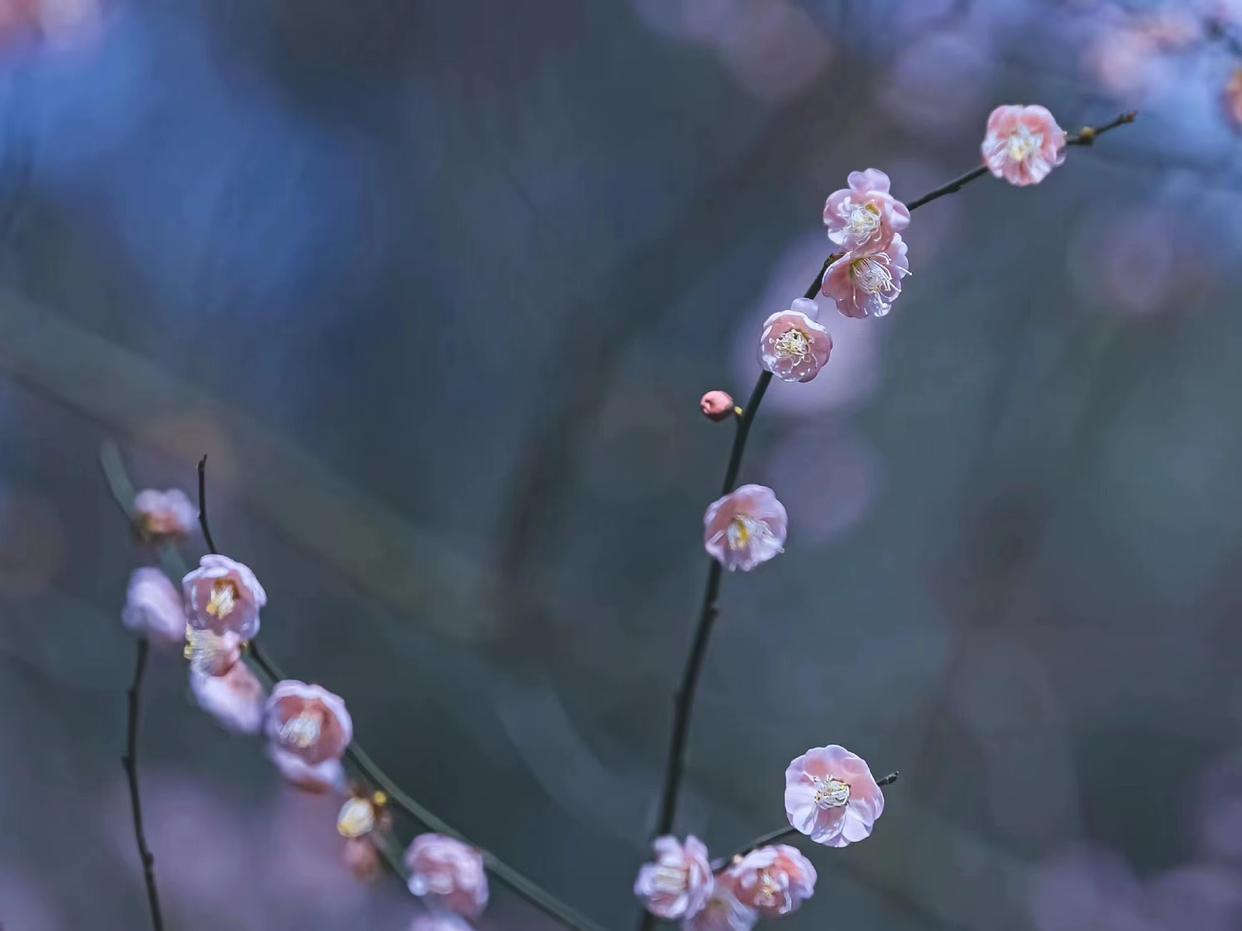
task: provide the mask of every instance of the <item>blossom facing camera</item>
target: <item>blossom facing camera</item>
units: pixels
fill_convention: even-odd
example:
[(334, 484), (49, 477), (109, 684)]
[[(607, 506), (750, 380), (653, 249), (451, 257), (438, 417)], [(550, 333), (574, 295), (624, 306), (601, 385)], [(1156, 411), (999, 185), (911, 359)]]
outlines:
[(265, 591), (250, 568), (227, 557), (216, 554), (209, 554), (202, 557), (198, 568), (187, 574), (182, 581), (183, 591), (189, 622), (193, 628), (211, 631), (219, 635), (234, 633), (245, 641), (257, 635), (260, 625), (260, 610), (266, 603)]
[(682, 922), (683, 931), (750, 931), (757, 922), (759, 915), (757, 911), (742, 904), (736, 896), (732, 879), (724, 872), (717, 878), (712, 892), (703, 908)]
[(719, 422), (734, 414), (735, 406), (733, 397), (725, 391), (719, 390), (713, 390), (704, 394), (700, 402), (700, 409), (704, 416), (713, 421)]
[(993, 110), (987, 122), (986, 134), (981, 146), (984, 163), (992, 175), (1017, 186), (1037, 184), (1064, 161), (1068, 135), (1057, 123), (1050, 111), (1043, 106), (1002, 105)]
[(185, 613), (181, 597), (173, 583), (160, 570), (150, 567), (140, 567), (131, 574), (127, 589), (126, 601), (122, 611), (122, 622), (126, 628), (153, 641), (168, 644), (180, 644), (184, 641), (186, 622)]
[(137, 493), (133, 502), (133, 512), (136, 525), (143, 534), (155, 537), (182, 537), (189, 534), (197, 518), (197, 510), (187, 495), (177, 488), (165, 491), (147, 489)]
[(262, 684), (245, 664), (235, 661), (223, 675), (212, 675), (191, 667), (190, 678), (191, 691), (198, 705), (221, 724), (225, 729), (241, 734), (257, 734), (263, 722), (265, 702), (265, 692)]
[(835, 302), (838, 310), (845, 316), (856, 318), (885, 316), (902, 292), (902, 279), (910, 273), (906, 245), (900, 235), (895, 235), (885, 250), (860, 256), (848, 253), (831, 264), (824, 275), (821, 292)]
[(651, 914), (664, 919), (675, 920), (690, 917), (698, 913), (705, 905), (714, 885), (714, 880), (705, 845), (693, 836), (688, 836), (683, 844), (671, 836), (663, 836), (652, 842), (656, 860), (640, 867), (633, 891)]
[(791, 826), (817, 843), (833, 847), (842, 847), (869, 837), (884, 808), (884, 795), (863, 758), (837, 745), (811, 749), (791, 762), (786, 771), (785, 808)]
[(828, 361), (833, 345), (831, 337), (826, 329), (816, 321), (818, 307), (812, 300), (800, 298), (794, 301), (790, 309), (773, 314), (765, 321), (759, 347), (759, 359), (762, 367), (783, 381), (796, 382), (807, 382), (813, 379)]
[(445, 910), (473, 920), (481, 914), (488, 901), (488, 885), (482, 857), (478, 850), (452, 837), (436, 834), (424, 834), (415, 838), (405, 853), (404, 861), (409, 873), (408, 887), (412, 894), (421, 898), (431, 908)]
[(755, 910), (762, 918), (780, 917), (796, 911), (804, 901), (812, 896), (817, 878), (813, 865), (796, 849), (786, 844), (756, 848), (735, 862), (727, 871), (728, 879), (739, 902), (745, 907)]
[(705, 513), (705, 549), (730, 572), (739, 569), (749, 571), (783, 552), (787, 531), (787, 512), (770, 487), (754, 484), (747, 484), (713, 502)]
[(321, 687), (294, 680), (285, 680), (276, 684), (267, 702), (265, 713), (265, 728), (269, 743), (269, 755), (283, 776), (298, 787), (313, 791), (323, 791), (340, 786), (344, 779), (340, 760), (352, 738), (352, 721), (342, 698)]
[(886, 173), (877, 169), (850, 172), (847, 179), (848, 188), (835, 191), (827, 199), (823, 216), (829, 239), (846, 251), (861, 255), (884, 251), (895, 235), (901, 232), (910, 224), (910, 213), (905, 205), (890, 195), (890, 180)]

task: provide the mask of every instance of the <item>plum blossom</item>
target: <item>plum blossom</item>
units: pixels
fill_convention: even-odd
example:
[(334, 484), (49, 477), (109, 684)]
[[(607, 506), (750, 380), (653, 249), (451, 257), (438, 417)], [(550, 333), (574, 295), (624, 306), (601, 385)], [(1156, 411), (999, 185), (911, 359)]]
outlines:
[(352, 720), (341, 698), (321, 687), (294, 680), (285, 680), (276, 684), (266, 704), (265, 727), (269, 742), (269, 755), (285, 778), (299, 787), (312, 791), (321, 791), (341, 785), (343, 774), (340, 760), (352, 738)]
[(1002, 105), (993, 110), (988, 119), (986, 134), (981, 146), (984, 163), (992, 175), (1018, 186), (1037, 184), (1064, 161), (1067, 136), (1048, 109), (1042, 106)]
[(725, 872), (717, 880), (710, 896), (702, 909), (682, 922), (682, 931), (751, 931), (760, 916), (757, 911), (742, 904), (735, 894), (732, 881)]
[(729, 571), (738, 569), (749, 571), (783, 552), (787, 529), (787, 512), (769, 487), (748, 483), (713, 502), (705, 513), (705, 549)]
[(125, 605), (122, 610), (122, 621), (126, 628), (151, 640), (168, 644), (179, 644), (184, 641), (186, 624), (185, 613), (181, 597), (173, 583), (160, 570), (150, 567), (140, 567), (132, 572), (128, 585)]
[(242, 639), (235, 633), (230, 632), (222, 635), (218, 635), (209, 630), (197, 630), (187, 625), (185, 629), (186, 644), (184, 650), (185, 658), (189, 661), (192, 674), (198, 674), (208, 676), (224, 676), (239, 662), (241, 655)]
[(405, 853), (404, 862), (410, 874), (408, 884), (411, 893), (423, 899), (428, 906), (449, 911), (468, 918), (478, 918), (488, 902), (488, 884), (482, 857), (478, 850), (454, 838), (438, 834), (424, 834), (415, 838)]
[(773, 314), (765, 321), (759, 347), (759, 357), (762, 367), (784, 381), (808, 382), (816, 376), (829, 359), (833, 343), (828, 331), (816, 321), (818, 309), (814, 301), (801, 298), (794, 301), (790, 309)]
[(643, 902), (649, 912), (661, 918), (675, 920), (693, 916), (703, 908), (712, 890), (714, 882), (707, 849), (703, 843), (693, 836), (688, 836), (683, 844), (671, 836), (662, 836), (654, 841), (655, 862), (641, 866), (633, 891)]
[(889, 192), (890, 180), (887, 174), (877, 169), (850, 172), (847, 179), (849, 187), (835, 191), (827, 199), (823, 215), (829, 239), (844, 250), (859, 256), (885, 250), (894, 236), (906, 228), (910, 221), (910, 213), (904, 204), (892, 197)]
[(713, 390), (704, 394), (700, 402), (700, 408), (703, 415), (709, 419), (717, 422), (725, 419), (734, 414), (735, 408), (734, 400), (730, 394), (721, 390)]
[(848, 252), (831, 264), (824, 275), (821, 291), (823, 295), (834, 300), (839, 311), (847, 317), (881, 317), (887, 314), (902, 291), (902, 278), (910, 274), (906, 246), (900, 235), (895, 235), (884, 250), (860, 256)]
[(775, 845), (757, 848), (734, 862), (727, 871), (727, 880), (739, 902), (745, 907), (753, 909), (766, 918), (780, 917), (794, 912), (813, 894), (817, 876), (814, 866), (796, 849), (787, 845)]
[(228, 730), (238, 733), (254, 734), (259, 731), (263, 721), (265, 701), (265, 693), (262, 684), (245, 664), (235, 661), (229, 670), (222, 675), (214, 675), (192, 668), (190, 674), (190, 687), (197, 704)]
[(884, 795), (863, 758), (837, 745), (811, 749), (791, 762), (786, 771), (785, 808), (791, 826), (817, 843), (836, 848), (868, 838), (884, 808)]
[(151, 536), (164, 536), (179, 537), (189, 535), (197, 517), (197, 510), (187, 495), (177, 488), (164, 491), (147, 489), (137, 493), (132, 504), (135, 522), (141, 531)]
[(338, 833), (343, 837), (350, 839), (360, 838), (371, 832), (376, 825), (375, 808), (370, 798), (361, 796), (353, 796), (344, 803), (338, 815), (337, 824)]
[(245, 641), (257, 635), (260, 625), (260, 610), (266, 603), (266, 594), (252, 570), (243, 564), (218, 554), (208, 554), (201, 557), (199, 567), (186, 575), (182, 582), (190, 626), (197, 629), (206, 629), (220, 635), (235, 633)]

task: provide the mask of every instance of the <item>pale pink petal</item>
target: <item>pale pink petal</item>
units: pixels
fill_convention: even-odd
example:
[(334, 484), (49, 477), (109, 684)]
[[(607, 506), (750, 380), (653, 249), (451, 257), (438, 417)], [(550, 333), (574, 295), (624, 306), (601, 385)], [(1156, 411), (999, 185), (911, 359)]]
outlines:
[(185, 640), (186, 617), (181, 597), (173, 583), (160, 570), (149, 567), (140, 567), (131, 574), (127, 590), (126, 602), (122, 611), (122, 620), (125, 627), (157, 643), (182, 645)]
[(408, 886), (412, 894), (421, 898), (429, 907), (446, 910), (471, 919), (477, 918), (484, 910), (489, 896), (488, 883), (481, 854), (474, 848), (454, 838), (437, 834), (424, 834), (415, 838), (405, 853), (404, 861), (409, 873)]
[(237, 663), (223, 675), (215, 676), (206, 674), (192, 668), (190, 674), (190, 684), (192, 693), (199, 706), (215, 718), (226, 729), (245, 734), (256, 734), (263, 723), (265, 693), (261, 683), (245, 664)]
[(787, 513), (770, 488), (754, 484), (742, 486), (712, 503), (706, 510), (704, 542), (706, 550), (727, 569), (748, 571), (782, 553), (787, 531)]

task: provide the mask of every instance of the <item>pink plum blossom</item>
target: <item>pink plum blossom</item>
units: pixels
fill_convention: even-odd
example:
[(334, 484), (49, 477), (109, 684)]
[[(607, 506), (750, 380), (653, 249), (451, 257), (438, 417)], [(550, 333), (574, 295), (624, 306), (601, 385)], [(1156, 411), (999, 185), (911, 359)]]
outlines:
[(791, 762), (786, 771), (785, 808), (791, 826), (817, 843), (836, 848), (868, 838), (884, 808), (884, 795), (863, 758), (837, 745), (811, 749)]
[(199, 567), (186, 575), (182, 582), (190, 625), (197, 629), (208, 629), (217, 634), (235, 633), (245, 641), (257, 635), (260, 625), (260, 610), (266, 603), (266, 594), (253, 572), (246, 566), (227, 557), (208, 553), (201, 558)]
[(706, 903), (702, 909), (682, 922), (682, 931), (751, 931), (760, 916), (757, 911), (742, 904), (734, 893), (733, 882), (726, 872), (718, 878)]
[(787, 512), (769, 487), (748, 483), (713, 502), (705, 512), (705, 549), (729, 571), (738, 569), (749, 571), (783, 552), (787, 529)]
[(704, 416), (713, 421), (721, 421), (734, 414), (735, 407), (734, 400), (730, 394), (721, 390), (713, 390), (704, 394), (700, 402), (700, 409)]
[(340, 760), (352, 738), (352, 720), (341, 698), (321, 687), (294, 680), (285, 680), (276, 684), (266, 704), (265, 717), (270, 756), (285, 778), (299, 787), (312, 791), (322, 791), (339, 786), (344, 778)]
[(993, 175), (1017, 186), (1036, 184), (1043, 180), (1053, 168), (1064, 162), (1067, 134), (1057, 123), (1050, 111), (1042, 106), (1003, 105), (994, 109), (988, 119), (986, 135), (981, 147), (984, 163)]
[(847, 317), (883, 317), (902, 293), (902, 278), (910, 274), (906, 246), (900, 235), (895, 235), (885, 250), (860, 256), (848, 252), (832, 263), (825, 273), (821, 288), (823, 295), (834, 300), (839, 311)]
[(126, 628), (151, 640), (168, 644), (182, 644), (185, 638), (186, 618), (181, 597), (176, 588), (163, 572), (151, 567), (140, 567), (132, 572), (128, 585), (125, 605), (122, 610), (122, 621)]
[(857, 256), (885, 250), (894, 236), (906, 228), (911, 220), (907, 207), (889, 194), (890, 180), (887, 174), (877, 169), (868, 169), (862, 172), (854, 171), (848, 175), (848, 188), (837, 190), (828, 197), (823, 214), (823, 219), (831, 241)]
[(189, 534), (197, 518), (197, 510), (187, 495), (177, 488), (164, 491), (148, 489), (137, 493), (133, 502), (133, 510), (136, 524), (145, 533), (152, 536), (184, 536)]
[(706, 846), (694, 836), (688, 836), (683, 844), (671, 836), (662, 836), (654, 841), (655, 862), (641, 866), (633, 891), (643, 902), (649, 912), (661, 918), (674, 920), (693, 916), (703, 908), (713, 888), (714, 881)]
[(780, 917), (794, 912), (813, 894), (817, 876), (814, 866), (796, 849), (787, 845), (776, 845), (757, 848), (737, 860), (727, 869), (727, 878), (739, 902), (745, 907), (754, 909), (762, 917), (769, 918)]
[(765, 321), (759, 347), (759, 357), (762, 367), (784, 381), (795, 382), (807, 382), (813, 379), (827, 362), (833, 346), (832, 339), (827, 330), (817, 322), (818, 308), (814, 301), (801, 298), (794, 301), (790, 309), (773, 314)]
[(488, 902), (488, 884), (482, 857), (478, 850), (454, 838), (438, 834), (424, 834), (415, 838), (405, 853), (404, 861), (409, 873), (408, 887), (413, 894), (423, 899), (428, 906), (449, 911), (468, 918), (478, 918)]
[(184, 652), (190, 663), (192, 673), (209, 676), (224, 676), (240, 661), (242, 640), (236, 633), (230, 632), (222, 635), (218, 635), (209, 630), (197, 630), (187, 626), (185, 630), (186, 644)]
[(212, 675), (193, 668), (190, 673), (190, 687), (197, 704), (229, 731), (246, 734), (255, 734), (260, 730), (263, 720), (265, 701), (265, 691), (260, 681), (244, 663), (234, 662), (231, 668), (222, 675)]

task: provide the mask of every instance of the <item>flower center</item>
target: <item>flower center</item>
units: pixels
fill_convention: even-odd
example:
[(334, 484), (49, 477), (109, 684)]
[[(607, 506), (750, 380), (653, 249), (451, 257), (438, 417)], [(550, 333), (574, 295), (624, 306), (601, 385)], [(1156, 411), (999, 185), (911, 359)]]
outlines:
[(879, 209), (871, 203), (853, 205), (848, 218), (848, 224), (850, 231), (855, 237), (864, 242), (872, 237), (881, 226), (881, 217)]
[(285, 722), (280, 728), (279, 735), (282, 743), (304, 750), (309, 748), (317, 742), (322, 732), (322, 713), (316, 710), (306, 710)]
[(869, 293), (884, 293), (890, 291), (893, 287), (893, 276), (887, 265), (877, 260), (877, 257), (868, 256), (852, 261), (850, 269), (851, 276), (857, 286)]
[(1043, 146), (1043, 134), (1031, 131), (1027, 126), (1022, 126), (1009, 137), (1007, 145), (1007, 155), (1010, 160), (1016, 162), (1024, 162)]
[(767, 869), (760, 871), (758, 878), (758, 890), (754, 900), (755, 904), (760, 907), (773, 907), (784, 903), (786, 896), (783, 886)]
[(754, 539), (765, 540), (772, 536), (771, 532), (766, 524), (747, 515), (737, 515), (730, 523), (726, 533), (726, 541), (729, 548), (735, 551), (749, 546)]
[(814, 786), (814, 801), (817, 807), (822, 810), (839, 807), (847, 805), (850, 797), (850, 785), (834, 777), (823, 778), (811, 775), (810, 778)]
[(684, 892), (688, 888), (689, 870), (683, 867), (662, 864), (658, 866), (654, 872), (654, 888), (657, 893), (678, 894)]
[(213, 584), (210, 597), (205, 609), (207, 614), (222, 619), (232, 612), (236, 605), (238, 593), (237, 589), (233, 582), (226, 580), (220, 580)]
[(792, 328), (783, 334), (775, 341), (774, 348), (781, 357), (800, 362), (806, 358), (810, 351), (810, 340), (808, 334), (798, 328)]

